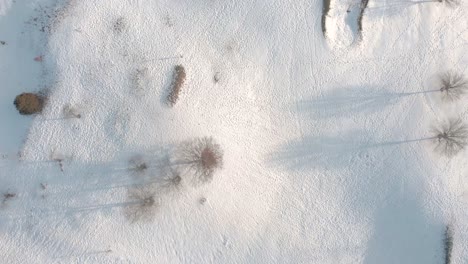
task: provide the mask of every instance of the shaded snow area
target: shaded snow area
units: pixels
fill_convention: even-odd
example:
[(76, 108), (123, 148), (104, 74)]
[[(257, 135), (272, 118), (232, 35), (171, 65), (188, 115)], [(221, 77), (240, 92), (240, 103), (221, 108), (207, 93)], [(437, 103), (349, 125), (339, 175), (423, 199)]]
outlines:
[[(434, 128), (453, 118), (468, 122), (467, 96), (452, 101), (444, 100), (437, 84), (438, 74), (451, 71), (467, 75), (468, 9), (466, 2), (450, 8), (446, 3), (379, 0), (369, 1), (365, 9), (356, 1), (332, 0), (322, 28), (322, 1), (236, 0), (159, 0), (0, 0), (0, 121), (0, 200), (0, 263), (213, 263), (424, 264), (448, 263), (468, 264), (468, 152), (463, 149), (450, 157), (435, 150)], [(191, 141), (212, 136), (211, 144), (222, 149), (222, 168), (215, 169), (210, 180), (199, 180), (194, 165), (183, 158)], [(47, 93), (47, 102), (41, 114), (21, 117), (12, 102), (22, 91)], [(166, 101), (174, 86), (174, 66), (181, 65), (185, 73), (175, 106)], [(444, 235), (448, 226), (452, 235)]]

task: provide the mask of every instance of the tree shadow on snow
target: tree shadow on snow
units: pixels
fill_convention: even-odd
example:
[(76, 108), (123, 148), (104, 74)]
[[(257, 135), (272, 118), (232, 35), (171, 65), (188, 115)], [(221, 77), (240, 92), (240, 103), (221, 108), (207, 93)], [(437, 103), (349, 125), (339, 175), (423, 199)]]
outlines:
[(409, 194), (405, 197), (399, 197), (376, 210), (375, 214), (373, 234), (368, 242), (367, 253), (365, 257), (364, 264), (389, 264), (398, 263), (402, 264), (427, 263), (442, 263), (443, 258), (442, 243), (444, 226), (442, 222), (435, 219), (425, 213), (420, 203)]
[(298, 112), (310, 113), (315, 118), (328, 118), (352, 116), (359, 114), (371, 114), (383, 110), (383, 109), (396, 103), (401, 99), (408, 96), (426, 93), (431, 91), (396, 93), (383, 90), (377, 92), (375, 88), (348, 87), (344, 88), (335, 89), (324, 95), (321, 98), (301, 101), (297, 103)]
[(277, 151), (270, 156), (269, 160), (275, 164), (285, 167), (292, 170), (307, 168), (309, 169), (320, 168), (339, 168), (347, 166), (353, 157), (361, 152), (388, 147), (400, 146), (404, 144), (410, 144), (432, 139), (430, 137), (415, 139), (388, 141), (381, 141), (373, 139), (369, 132), (361, 131), (355, 131), (336, 137), (327, 136), (313, 137), (307, 137), (299, 140), (291, 141), (279, 147)]

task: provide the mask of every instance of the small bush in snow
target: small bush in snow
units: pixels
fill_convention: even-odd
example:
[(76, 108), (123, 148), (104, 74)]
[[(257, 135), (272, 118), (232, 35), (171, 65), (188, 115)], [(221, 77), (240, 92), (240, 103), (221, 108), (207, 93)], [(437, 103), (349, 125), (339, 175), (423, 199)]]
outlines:
[(182, 185), (182, 178), (179, 172), (175, 170), (171, 170), (168, 175), (162, 178), (161, 187), (163, 191), (171, 192), (174, 191), (180, 190), (180, 189)]
[(120, 17), (114, 22), (113, 27), (113, 29), (114, 33), (119, 34), (123, 32), (125, 30), (126, 26), (126, 21), (124, 17)]
[(133, 187), (128, 190), (128, 201), (126, 204), (125, 213), (125, 217), (133, 223), (139, 221), (150, 221), (154, 216), (156, 211), (159, 206), (159, 203), (156, 198), (156, 193), (152, 188), (147, 186), (148, 187)]
[(445, 124), (433, 130), (435, 143), (435, 149), (439, 152), (448, 156), (452, 156), (456, 154), (464, 148), (465, 148), (468, 143), (468, 127), (459, 119), (451, 119)]
[(142, 175), (143, 174), (147, 171), (148, 167), (147, 163), (146, 162), (143, 158), (143, 157), (138, 155), (133, 157), (129, 160), (129, 169), (132, 173), (133, 172), (138, 175)]
[(63, 108), (63, 110), (62, 111), (65, 118), (81, 118), (80, 110), (76, 107), (71, 106), (70, 104), (66, 104)]
[(9, 192), (4, 193), (3, 196), (2, 202), (2, 206), (6, 206), (7, 202), (12, 199), (16, 197), (16, 193), (14, 193), (7, 191)]
[(175, 105), (179, 97), (179, 94), (184, 83), (186, 78), (186, 73), (184, 67), (180, 65), (176, 65), (174, 69), (173, 79), (171, 84), (170, 91), (170, 92), (167, 99), (168, 102), (171, 107)]
[(443, 239), (444, 246), (444, 250), (445, 264), (449, 264), (451, 263), (451, 259), (453, 246), (453, 231), (451, 226), (449, 225), (447, 225), (444, 234), (444, 241)]
[(29, 115), (42, 112), (43, 107), (45, 102), (45, 98), (41, 95), (40, 94), (28, 93), (22, 93), (16, 97), (14, 101), (14, 104), (21, 115)]
[(439, 75), (439, 88), (441, 92), (444, 99), (449, 100), (457, 100), (468, 91), (468, 80), (461, 73), (451, 72), (452, 71)]
[(213, 81), (214, 83), (218, 83), (220, 80), (221, 79), (220, 72), (215, 72), (213, 76)]
[(221, 149), (220, 145), (216, 143), (212, 137), (202, 137), (204, 138), (199, 138), (188, 141), (182, 144), (180, 151), (181, 159), (181, 163), (187, 166), (192, 171), (194, 178), (195, 182), (204, 183), (211, 181), (215, 171), (222, 168), (223, 162), (223, 152)]

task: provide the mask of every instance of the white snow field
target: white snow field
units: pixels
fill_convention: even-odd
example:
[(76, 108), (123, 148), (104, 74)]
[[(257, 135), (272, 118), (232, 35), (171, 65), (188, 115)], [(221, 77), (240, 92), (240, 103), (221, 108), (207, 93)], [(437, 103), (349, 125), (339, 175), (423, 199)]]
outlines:
[[(357, 38), (357, 2), (333, 0), (326, 22), (327, 32), (325, 39), (321, 29), (322, 1), (298, 0), (71, 0), (0, 0), (0, 58), (0, 155), (0, 199), (0, 263), (215, 263), (426, 264), (445, 263), (444, 232), (449, 225), (453, 232), (452, 264), (468, 264), (468, 153), (464, 150), (449, 158), (434, 151), (431, 129), (449, 118), (468, 119), (467, 97), (454, 102), (442, 101), (433, 84), (437, 74), (450, 70), (468, 74), (468, 36), (467, 1), (453, 7), (437, 2), (370, 0), (364, 13), (362, 36)], [(195, 185), (188, 170), (181, 169), (181, 187), (168, 190), (162, 188), (168, 168), (177, 169), (178, 146), (187, 140), (211, 135), (224, 151), (223, 168), (215, 173), (212, 182)], [(46, 90), (48, 101), (42, 113), (31, 117), (19, 115), (13, 104), (16, 94)], [(175, 65), (182, 65), (188, 73), (178, 101), (172, 108), (165, 103)], [(156, 202), (141, 219), (133, 219), (128, 215), (138, 202), (130, 194), (136, 190), (149, 193)], [(146, 161), (148, 168), (140, 174), (129, 170), (129, 162), (136, 154)], [(82, 118), (65, 118), (62, 109), (71, 106)]]

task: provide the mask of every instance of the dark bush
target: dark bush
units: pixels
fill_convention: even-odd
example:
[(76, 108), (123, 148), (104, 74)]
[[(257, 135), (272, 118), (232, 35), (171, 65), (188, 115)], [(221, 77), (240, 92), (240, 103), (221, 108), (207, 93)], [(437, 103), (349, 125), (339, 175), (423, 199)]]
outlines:
[(179, 94), (184, 83), (186, 78), (186, 73), (184, 67), (180, 65), (176, 65), (174, 69), (173, 78), (170, 89), (170, 92), (167, 99), (168, 103), (171, 107), (175, 105), (179, 97)]
[(14, 101), (14, 104), (21, 115), (29, 115), (41, 112), (43, 108), (45, 99), (40, 95), (32, 93), (22, 93), (16, 97)]

